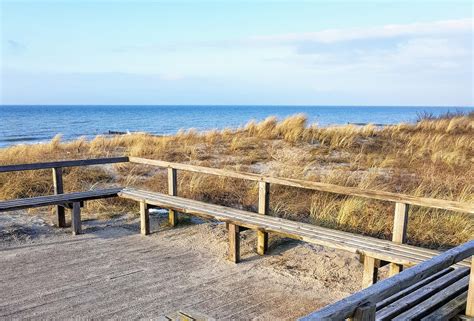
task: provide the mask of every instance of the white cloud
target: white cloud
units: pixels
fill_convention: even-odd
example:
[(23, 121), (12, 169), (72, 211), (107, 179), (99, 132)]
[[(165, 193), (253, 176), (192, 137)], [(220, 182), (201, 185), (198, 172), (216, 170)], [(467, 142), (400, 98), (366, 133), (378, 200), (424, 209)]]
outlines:
[(465, 19), (447, 20), (424, 23), (400, 24), (395, 24), (378, 27), (361, 28), (339, 29), (330, 29), (314, 32), (281, 34), (279, 35), (257, 36), (251, 38), (252, 40), (261, 42), (280, 43), (310, 42), (327, 43), (331, 43), (367, 39), (393, 38), (400, 37), (412, 37), (416, 36), (439, 35), (466, 33), (473, 33), (474, 20), (470, 18)]

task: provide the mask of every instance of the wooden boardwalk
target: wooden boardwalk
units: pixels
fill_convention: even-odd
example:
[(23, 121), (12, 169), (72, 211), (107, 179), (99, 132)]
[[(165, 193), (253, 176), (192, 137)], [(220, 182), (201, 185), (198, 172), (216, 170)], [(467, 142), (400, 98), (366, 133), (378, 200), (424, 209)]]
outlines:
[(181, 310), (196, 311), (217, 319), (295, 319), (336, 299), (324, 292), (314, 293), (308, 284), (299, 284), (293, 279), (272, 273), (271, 268), (261, 265), (261, 259), (236, 265), (228, 262), (211, 251), (187, 244), (183, 235), (192, 235), (197, 226), (187, 226), (178, 229), (161, 231), (146, 238), (138, 234), (136, 228), (106, 227), (102, 229), (87, 229), (84, 235), (74, 237), (67, 234), (48, 238), (41, 242), (0, 249), (0, 285), (0, 319), (22, 318), (59, 319), (75, 317), (100, 319), (115, 318), (155, 318)]

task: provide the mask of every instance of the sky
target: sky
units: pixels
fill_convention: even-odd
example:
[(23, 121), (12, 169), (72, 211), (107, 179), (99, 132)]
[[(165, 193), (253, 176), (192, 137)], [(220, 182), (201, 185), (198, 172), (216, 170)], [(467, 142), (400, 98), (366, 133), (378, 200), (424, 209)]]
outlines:
[(474, 106), (473, 81), (473, 5), (471, 1), (239, 1), (96, 1), (62, 0), (50, 1), (0, 0), (1, 19), (0, 104), (150, 104), (317, 105), (371, 105)]

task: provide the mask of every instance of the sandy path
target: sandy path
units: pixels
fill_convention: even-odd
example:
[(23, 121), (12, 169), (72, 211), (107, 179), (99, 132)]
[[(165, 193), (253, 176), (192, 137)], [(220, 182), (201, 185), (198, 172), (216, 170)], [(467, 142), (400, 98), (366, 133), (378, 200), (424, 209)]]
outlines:
[[(122, 218), (105, 221), (85, 221), (85, 234), (74, 237), (70, 235), (68, 229), (60, 230), (41, 225), (38, 235), (24, 239), (20, 237), (3, 239), (0, 243), (0, 319), (25, 318), (60, 319), (78, 317), (101, 319), (120, 318), (153, 318), (172, 314), (178, 310), (196, 311), (217, 319), (294, 319), (338, 299), (358, 289), (361, 278), (361, 267), (356, 256), (284, 239), (271, 238), (269, 255), (260, 258), (254, 251), (255, 233), (251, 231), (243, 232), (242, 251), (243, 262), (236, 265), (226, 261), (226, 230), (223, 224), (208, 223), (202, 224), (184, 224), (174, 229), (158, 227), (159, 218), (155, 215), (153, 229), (158, 232), (146, 237), (138, 235), (138, 220)], [(7, 230), (8, 226), (3, 225), (0, 229)]]

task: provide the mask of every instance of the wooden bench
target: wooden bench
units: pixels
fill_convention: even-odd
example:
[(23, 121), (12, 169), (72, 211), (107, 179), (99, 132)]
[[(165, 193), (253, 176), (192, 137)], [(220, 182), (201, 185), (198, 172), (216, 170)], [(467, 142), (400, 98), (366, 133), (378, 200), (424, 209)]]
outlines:
[[(406, 245), (341, 231), (324, 228), (309, 224), (291, 221), (284, 219), (202, 202), (165, 194), (130, 188), (126, 188), (119, 192), (119, 196), (141, 202), (141, 233), (145, 235), (150, 234), (150, 229), (148, 209), (149, 205), (170, 209), (174, 211), (198, 216), (203, 218), (214, 219), (228, 223), (229, 229), (229, 259), (238, 263), (240, 259), (239, 242), (239, 232), (242, 227), (266, 233), (270, 232), (315, 244), (348, 251), (354, 253), (360, 254), (364, 262), (364, 268), (363, 287), (369, 286), (377, 281), (379, 267), (388, 263), (400, 264), (407, 267), (412, 266), (438, 255), (437, 251)], [(461, 265), (469, 266), (469, 262), (462, 262)]]
[(111, 188), (107, 189), (95, 190), (54, 195), (43, 196), (11, 200), (4, 201), (0, 201), (0, 212), (10, 211), (37, 207), (41, 207), (53, 205), (56, 205), (72, 209), (71, 218), (71, 225), (73, 234), (81, 234), (81, 223), (80, 212), (81, 204), (85, 201), (112, 197), (116, 197), (123, 188)]
[(317, 320), (344, 320), (348, 318), (359, 321), (364, 320), (449, 320), (457, 316), (463, 320), (474, 320), (474, 256), (471, 260), (471, 268), (463, 267), (453, 267), (454, 264), (474, 255), (474, 240), (470, 241), (395, 275), (335, 303), (327, 306), (300, 319), (304, 321)]

